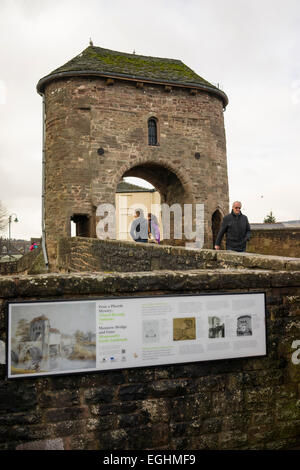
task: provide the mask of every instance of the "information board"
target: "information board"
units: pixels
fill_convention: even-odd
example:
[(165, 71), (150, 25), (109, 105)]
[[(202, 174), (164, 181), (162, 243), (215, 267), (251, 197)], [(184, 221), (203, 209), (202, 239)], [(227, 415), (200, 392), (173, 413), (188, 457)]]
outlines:
[(66, 300), (55, 302), (12, 302), (8, 304), (8, 322), (7, 377), (12, 378), (45, 375), (78, 373), (138, 367), (260, 356), (266, 355), (265, 298), (265, 293), (247, 293), (229, 294), (223, 294), (104, 298), (89, 300)]

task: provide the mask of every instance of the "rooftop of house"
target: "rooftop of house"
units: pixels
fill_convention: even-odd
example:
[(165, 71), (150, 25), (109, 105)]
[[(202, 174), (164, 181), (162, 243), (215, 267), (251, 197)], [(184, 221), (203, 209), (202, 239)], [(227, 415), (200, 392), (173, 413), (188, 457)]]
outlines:
[(119, 193), (141, 192), (155, 192), (156, 190), (154, 189), (146, 188), (129, 183), (125, 181), (122, 181), (118, 184), (116, 192)]
[(217, 87), (201, 77), (188, 67), (180, 60), (174, 59), (151, 57), (115, 51), (90, 45), (85, 50), (62, 66), (56, 69), (49, 74), (39, 80), (37, 87), (38, 92), (43, 92), (45, 86), (49, 81), (66, 76), (89, 75), (94, 75), (112, 77), (119, 79), (126, 79), (178, 86), (182, 86), (203, 89), (217, 94), (223, 101), (225, 107), (228, 103), (228, 99), (225, 93)]

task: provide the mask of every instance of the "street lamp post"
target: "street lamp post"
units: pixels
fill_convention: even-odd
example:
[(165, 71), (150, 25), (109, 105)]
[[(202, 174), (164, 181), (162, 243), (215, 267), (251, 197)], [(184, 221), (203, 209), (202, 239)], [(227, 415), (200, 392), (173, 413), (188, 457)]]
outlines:
[(13, 221), (16, 222), (18, 222), (18, 219), (16, 214), (14, 213), (10, 215), (9, 216), (8, 222), (9, 226), (9, 256), (11, 259), (11, 227), (12, 219), (13, 215), (15, 217)]

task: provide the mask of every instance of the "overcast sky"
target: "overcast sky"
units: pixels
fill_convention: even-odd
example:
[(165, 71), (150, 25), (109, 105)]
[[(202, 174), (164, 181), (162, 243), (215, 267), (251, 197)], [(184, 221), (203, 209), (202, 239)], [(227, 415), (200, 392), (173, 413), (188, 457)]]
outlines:
[[(226, 135), (230, 201), (241, 200), (243, 204), (242, 210), (249, 218), (250, 222), (263, 222), (263, 218), (272, 211), (278, 221), (300, 219), (299, 190), (300, 168), (299, 150), (300, 146), (300, 2), (295, 0), (167, 0), (35, 0), (0, 0), (0, 199), (11, 214), (16, 213), (20, 222), (11, 225), (13, 239), (41, 236), (42, 130), (42, 97), (36, 93), (36, 85), (39, 79), (80, 53), (88, 46), (91, 37), (95, 46), (131, 53), (135, 50), (137, 54), (179, 59), (201, 76), (214, 84), (219, 83), (230, 100), (224, 115)], [(1, 235), (8, 236), (8, 229)]]

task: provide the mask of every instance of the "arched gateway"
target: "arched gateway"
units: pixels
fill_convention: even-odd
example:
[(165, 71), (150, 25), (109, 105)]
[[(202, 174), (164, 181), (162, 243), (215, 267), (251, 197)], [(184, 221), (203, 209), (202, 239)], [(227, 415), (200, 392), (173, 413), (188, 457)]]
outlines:
[(178, 60), (148, 57), (112, 51), (91, 46), (76, 57), (40, 80), (36, 88), (43, 97), (44, 111), (43, 204), (43, 218), (48, 256), (55, 264), (57, 240), (70, 234), (71, 220), (75, 221), (82, 235), (96, 237), (96, 208), (103, 203), (114, 204), (117, 184), (125, 176), (139, 176), (151, 182), (159, 191), (163, 202), (167, 204), (192, 204), (194, 210), (197, 204), (203, 204), (205, 229), (204, 247), (211, 247), (212, 241), (211, 219), (216, 206), (226, 213), (228, 209), (228, 187), (225, 134), (223, 112), (228, 102), (226, 94), (202, 78)]

